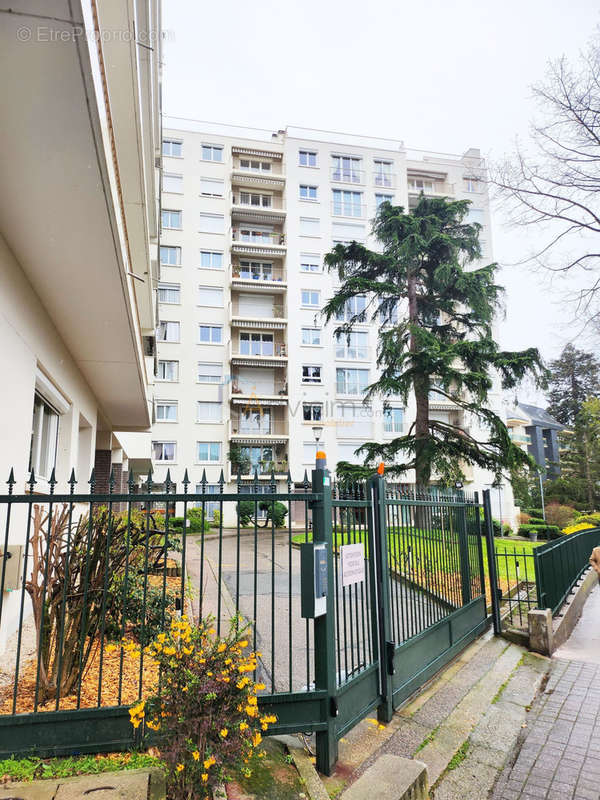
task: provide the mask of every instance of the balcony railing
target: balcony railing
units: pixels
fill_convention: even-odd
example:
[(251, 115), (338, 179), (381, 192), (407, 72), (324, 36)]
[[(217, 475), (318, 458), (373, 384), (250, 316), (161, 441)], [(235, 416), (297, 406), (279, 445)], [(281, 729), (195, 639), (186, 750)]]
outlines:
[(287, 396), (288, 389), (286, 381), (274, 380), (272, 386), (263, 385), (258, 387), (249, 381), (245, 380), (240, 380), (238, 376), (234, 374), (231, 381), (231, 397), (239, 396), (259, 399), (262, 397), (283, 397)]
[(242, 195), (245, 193), (236, 193), (232, 194), (232, 204), (246, 209), (258, 212), (267, 212), (273, 210), (284, 210), (285, 208), (282, 197), (266, 195), (258, 197), (252, 197), (247, 198)]
[[(259, 477), (266, 478), (270, 476), (273, 471), (275, 475), (287, 475), (289, 466), (287, 458), (281, 458), (281, 459), (269, 461), (262, 461), (255, 464), (245, 462), (240, 465), (242, 478), (253, 477), (255, 470)], [(230, 464), (230, 476), (237, 476), (239, 469), (238, 464)], [(263, 499), (268, 500), (268, 495), (265, 495)]]
[(364, 184), (364, 179), (365, 171), (351, 166), (346, 167), (344, 166), (331, 166), (330, 171), (331, 181), (358, 184)]
[(257, 267), (245, 267), (239, 264), (232, 264), (232, 279), (237, 280), (275, 283), (285, 283), (287, 278), (285, 269), (275, 268), (268, 269), (261, 266)]
[(367, 205), (363, 203), (352, 203), (332, 201), (331, 206), (331, 215), (358, 218), (365, 218)]
[(258, 234), (244, 234), (238, 229), (232, 228), (232, 241), (260, 247), (285, 246), (285, 235), (281, 232), (277, 232)]
[(409, 180), (408, 187), (408, 195), (419, 195), (422, 193), (426, 196), (449, 196), (454, 194), (455, 185), (444, 182), (436, 183), (433, 188), (429, 187), (419, 188), (412, 186)]
[(262, 358), (277, 357), (282, 358), (287, 357), (287, 348), (285, 344), (276, 342), (269, 344), (264, 342), (260, 343), (250, 342), (248, 347), (244, 347), (243, 344), (236, 343), (232, 346), (231, 355), (234, 357), (264, 357)]
[(287, 422), (285, 419), (276, 419), (270, 418), (264, 413), (255, 424), (248, 424), (247, 420), (232, 417), (230, 421), (230, 435), (232, 436), (257, 437), (255, 438), (274, 436), (287, 437), (288, 433)]
[(512, 433), (509, 428), (509, 435), (512, 441), (519, 444), (524, 444), (531, 445), (531, 437), (528, 435)]
[(284, 306), (280, 304), (273, 304), (266, 310), (259, 311), (255, 313), (253, 310), (246, 310), (240, 309), (239, 304), (236, 300), (230, 303), (230, 315), (234, 317), (251, 319), (276, 320), (285, 319), (286, 315)]

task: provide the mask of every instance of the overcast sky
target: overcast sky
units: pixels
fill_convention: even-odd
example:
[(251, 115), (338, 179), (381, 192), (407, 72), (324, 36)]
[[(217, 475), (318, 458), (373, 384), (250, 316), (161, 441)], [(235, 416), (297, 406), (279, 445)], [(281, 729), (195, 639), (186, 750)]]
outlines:
[[(361, 0), (307, 0), (195, 2), (191, 0), (167, 0), (163, 4), (163, 26), (167, 33), (164, 49), (163, 111), (168, 115), (275, 129), (296, 125), (401, 139), (410, 147), (460, 154), (473, 145), (489, 158), (498, 159), (510, 151), (516, 136), (525, 137), (534, 109), (529, 86), (544, 76), (547, 61), (564, 54), (575, 59), (600, 21), (600, 7), (596, 0), (424, 0)], [(517, 349), (537, 345), (545, 358), (555, 357), (574, 334), (564, 307), (563, 290), (525, 266), (507, 266), (521, 260), (533, 250), (536, 243), (521, 231), (504, 226), (501, 208), (494, 211), (493, 256), (503, 267), (500, 280), (506, 287), (507, 316), (501, 325), (501, 345)]]

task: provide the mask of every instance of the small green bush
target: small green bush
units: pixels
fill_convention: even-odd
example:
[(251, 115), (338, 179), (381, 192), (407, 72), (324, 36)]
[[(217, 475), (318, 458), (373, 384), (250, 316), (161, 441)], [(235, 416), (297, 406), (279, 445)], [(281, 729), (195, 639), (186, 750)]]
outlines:
[(547, 521), (542, 518), (532, 517), (530, 517), (527, 523), (524, 524), (533, 525), (540, 525), (545, 526), (547, 525)]
[[(189, 533), (195, 533), (208, 532), (210, 529), (210, 524), (208, 519), (204, 519), (201, 509), (189, 509), (187, 516), (188, 525), (186, 527), (186, 531)], [(176, 531), (183, 530), (184, 518), (182, 517), (174, 517), (170, 519), (170, 528)]]
[(282, 527), (285, 523), (285, 518), (288, 512), (287, 508), (283, 503), (276, 501), (268, 501), (264, 500), (259, 503), (259, 509), (267, 511), (266, 525), (272, 524), (276, 527)]
[(255, 505), (253, 501), (247, 500), (243, 500), (238, 503), (237, 514), (238, 512), (239, 520), (241, 526), (247, 526), (251, 524), (254, 514)]
[(576, 522), (578, 524), (583, 523), (587, 523), (591, 524), (595, 526), (600, 526), (600, 513), (594, 512), (595, 513), (584, 514), (577, 517)]
[(528, 524), (519, 526), (518, 535), (529, 538), (531, 533), (536, 532), (539, 539), (546, 539), (557, 538), (561, 535), (558, 526), (545, 524), (539, 525)]
[(543, 518), (543, 510), (540, 508), (524, 508), (524, 507), (519, 510), (523, 513), (535, 518)]
[(501, 524), (497, 519), (492, 519), (493, 530), (494, 536), (499, 537), (503, 535), (505, 536), (509, 536), (512, 534), (512, 530), (510, 526), (506, 523)]
[(213, 512), (213, 514), (212, 527), (216, 527), (216, 528), (220, 527), (221, 519), (220, 511), (216, 508)]

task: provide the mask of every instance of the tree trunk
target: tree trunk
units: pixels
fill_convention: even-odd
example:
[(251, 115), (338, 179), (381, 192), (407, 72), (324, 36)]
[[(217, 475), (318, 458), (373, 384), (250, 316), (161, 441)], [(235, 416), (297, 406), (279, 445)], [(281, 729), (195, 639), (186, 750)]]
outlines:
[[(427, 376), (415, 376), (413, 383), (416, 405), (415, 436), (415, 481), (417, 486), (428, 486), (431, 478), (431, 467), (430, 458), (427, 452), (427, 446), (430, 434), (429, 429), (429, 395), (430, 383)], [(413, 325), (419, 325), (417, 298), (417, 278), (416, 271), (411, 271), (407, 278), (408, 306), (409, 322)], [(411, 331), (410, 342), (410, 353), (418, 353), (418, 345), (414, 332)]]

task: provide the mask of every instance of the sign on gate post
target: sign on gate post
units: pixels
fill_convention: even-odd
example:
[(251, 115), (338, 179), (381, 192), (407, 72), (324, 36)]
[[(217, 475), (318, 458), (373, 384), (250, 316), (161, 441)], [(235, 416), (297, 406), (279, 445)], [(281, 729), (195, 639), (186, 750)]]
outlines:
[(364, 569), (364, 545), (360, 543), (344, 545), (339, 548), (340, 556), (342, 576), (342, 585), (345, 587), (358, 583), (363, 582), (365, 574)]

